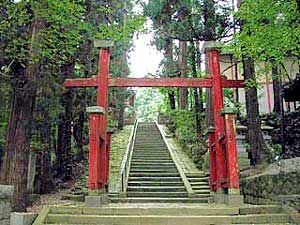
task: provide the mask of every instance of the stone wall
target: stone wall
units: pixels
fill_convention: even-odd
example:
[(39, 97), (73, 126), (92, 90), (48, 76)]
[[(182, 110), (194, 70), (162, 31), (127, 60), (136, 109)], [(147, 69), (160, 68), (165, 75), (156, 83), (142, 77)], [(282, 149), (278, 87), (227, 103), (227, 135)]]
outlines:
[(261, 173), (244, 178), (241, 179), (241, 189), (242, 193), (245, 197), (245, 202), (253, 204), (278, 204), (287, 205), (295, 208), (300, 211), (300, 158), (291, 159), (283, 160), (278, 163), (273, 164), (269, 166), (265, 169)]
[[(285, 126), (284, 130), (285, 136), (285, 151), (284, 158), (289, 158), (300, 157), (300, 110), (298, 110), (298, 111), (290, 113), (286, 113), (285, 118)], [(279, 119), (275, 117), (270, 116), (269, 122), (273, 122), (276, 129), (272, 132), (272, 139), (273, 143), (280, 144), (281, 144), (282, 140), (282, 138), (280, 124), (281, 123)]]
[(11, 205), (11, 201), (13, 196), (14, 186), (0, 185), (0, 225), (10, 225), (10, 221)]

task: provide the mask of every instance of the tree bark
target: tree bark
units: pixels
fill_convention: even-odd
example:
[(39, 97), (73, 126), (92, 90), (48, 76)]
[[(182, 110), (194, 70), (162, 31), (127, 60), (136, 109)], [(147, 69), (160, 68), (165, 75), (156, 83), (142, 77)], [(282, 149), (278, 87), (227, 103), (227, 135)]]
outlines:
[(22, 212), (26, 211), (26, 201), (27, 179), (29, 155), (30, 137), (33, 110), (36, 97), (37, 85), (37, 81), (39, 78), (40, 64), (41, 60), (40, 53), (40, 33), (44, 26), (44, 21), (36, 20), (29, 25), (29, 32), (31, 36), (31, 43), (29, 47), (29, 56), (28, 54), (29, 61), (23, 74), (17, 74), (13, 82), (13, 100), (7, 133), (4, 158), (1, 170), (1, 184), (7, 184), (14, 185), (15, 189), (13, 201), (13, 209), (16, 211)]
[[(204, 3), (203, 8), (204, 28), (204, 33), (203, 35), (204, 41), (210, 41), (214, 40), (214, 37), (215, 29), (212, 25), (209, 18), (213, 18), (215, 13), (214, 8), (214, 4), (215, 4), (213, 0), (205, 0)], [(207, 94), (206, 99), (206, 123), (208, 127), (210, 126), (214, 126), (213, 105), (213, 100), (212, 95), (213, 97), (212, 89), (210, 89), (212, 88), (206, 89)], [(207, 54), (205, 54), (205, 76), (207, 77), (211, 77), (210, 73), (209, 64), (209, 60)]]
[(273, 66), (272, 69), (273, 87), (274, 103), (274, 107), (273, 112), (277, 114), (278, 115), (280, 115), (281, 111), (281, 100), (280, 91), (281, 93), (280, 86), (280, 78), (278, 76), (278, 68), (275, 66)]
[(79, 161), (81, 161), (85, 159), (85, 155), (83, 146), (84, 146), (83, 142), (84, 134), (84, 125), (85, 115), (84, 111), (80, 111), (78, 114), (78, 118), (76, 122), (75, 120), (74, 127), (73, 135), (77, 145), (78, 150), (77, 159)]
[[(183, 41), (180, 41), (179, 44), (179, 49), (178, 62), (180, 73), (180, 77), (182, 78), (186, 78), (187, 76), (187, 42)], [(179, 105), (180, 109), (186, 109), (187, 107), (188, 89), (186, 88), (180, 88), (179, 91)]]
[(40, 132), (41, 134), (41, 140), (43, 144), (45, 147), (42, 152), (41, 150), (40, 166), (40, 181), (41, 179), (40, 193), (43, 194), (51, 193), (54, 189), (54, 183), (51, 171), (51, 124), (48, 122), (50, 121), (48, 111), (44, 111), (46, 112), (43, 112), (44, 123), (42, 127)]
[[(73, 106), (72, 102), (73, 98), (73, 91), (69, 89), (63, 95), (62, 99), (62, 103), (65, 108), (65, 112), (59, 116), (58, 134), (57, 155), (56, 157), (58, 165), (58, 177), (64, 181), (68, 181), (71, 177), (72, 171), (72, 167), (69, 163), (72, 161), (71, 148), (72, 132), (73, 110)], [(64, 65), (62, 69), (62, 73), (65, 78), (71, 78), (74, 73), (74, 69), (75, 63), (72, 59), (68, 64)]]
[[(194, 108), (196, 124), (196, 132), (199, 139), (201, 136), (202, 127), (201, 124), (201, 119), (200, 115), (202, 110), (199, 97), (198, 88), (193, 88), (194, 98), (195, 105)], [(197, 78), (197, 67), (196, 58), (197, 53), (195, 44), (193, 42), (192, 45), (192, 56), (191, 54), (192, 73), (194, 78)]]
[[(248, 130), (247, 139), (250, 145), (249, 154), (250, 152), (250, 161), (251, 165), (261, 164), (266, 161), (265, 155), (266, 157), (266, 150), (267, 148), (263, 136), (261, 129), (261, 123), (259, 115), (259, 108), (257, 92), (257, 88), (254, 85), (246, 88), (246, 102), (247, 120), (247, 124)], [(254, 62), (250, 59), (244, 56), (243, 60), (243, 64), (245, 81), (247, 83), (255, 80), (255, 73)]]

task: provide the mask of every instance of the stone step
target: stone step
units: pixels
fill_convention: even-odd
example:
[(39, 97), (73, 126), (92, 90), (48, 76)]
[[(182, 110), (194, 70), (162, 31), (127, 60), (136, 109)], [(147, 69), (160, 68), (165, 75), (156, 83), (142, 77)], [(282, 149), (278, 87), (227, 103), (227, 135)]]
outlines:
[(193, 190), (197, 190), (208, 189), (209, 191), (210, 187), (209, 185), (194, 186), (192, 185)]
[(179, 174), (180, 173), (163, 173), (163, 172), (158, 174), (150, 173), (139, 173), (137, 172), (133, 173), (133, 172), (129, 174), (129, 177), (180, 177)]
[(161, 148), (165, 148), (165, 149), (167, 148), (165, 144), (164, 144), (162, 140), (159, 140), (155, 139), (152, 143), (152, 141), (140, 143), (135, 142), (134, 145), (134, 149), (138, 149), (138, 148), (142, 149), (147, 148), (153, 148), (153, 149), (157, 148), (157, 149)]
[(133, 225), (137, 224), (150, 225), (164, 224), (179, 225), (185, 224), (186, 225), (193, 225), (228, 224), (266, 224), (274, 222), (281, 223), (289, 223), (290, 219), (288, 215), (284, 214), (274, 214), (252, 215), (245, 215), (231, 216), (223, 215), (219, 216), (211, 215), (213, 216), (207, 215), (205, 216), (201, 215), (195, 216), (159, 215), (146, 215), (142, 216), (138, 215), (121, 215), (117, 216), (113, 215), (81, 215), (59, 214), (49, 214), (47, 217), (47, 223), (70, 224), (108, 224)]
[[(145, 156), (137, 155), (133, 155), (133, 160), (145, 160), (143, 159), (149, 160), (155, 162), (157, 160), (172, 160), (171, 156), (169, 155), (164, 155), (166, 156), (161, 155), (157, 156)], [(195, 177), (194, 179), (196, 179)]]
[(195, 178), (199, 177), (208, 176), (209, 178), (209, 174), (208, 174), (204, 172), (198, 172), (196, 173), (187, 173), (185, 174), (187, 178)]
[(185, 186), (128, 186), (127, 189), (128, 192), (182, 192), (186, 191), (186, 190)]
[(128, 186), (182, 186), (183, 184), (183, 182), (181, 181), (172, 181), (174, 182), (166, 181), (162, 182), (154, 181), (129, 181), (128, 184)]
[(133, 169), (140, 168), (150, 169), (153, 168), (160, 169), (169, 168), (173, 168), (177, 169), (176, 168), (175, 164), (169, 163), (170, 164), (165, 164), (153, 163), (152, 165), (150, 164), (140, 164), (142, 163), (138, 164), (132, 163), (131, 166), (131, 168), (135, 168)]
[(141, 158), (143, 159), (135, 159), (133, 158), (131, 162), (132, 164), (135, 163), (152, 163), (152, 162), (157, 164), (158, 163), (173, 163), (172, 159), (171, 158), (165, 159), (154, 159), (156, 160)]
[(51, 207), (49, 213), (52, 214), (68, 214), (83, 215), (81, 214), (88, 215), (238, 215), (240, 210), (236, 207), (196, 207), (198, 206), (191, 207), (182, 206), (179, 210), (178, 207), (163, 207), (159, 206), (157, 207), (149, 206), (145, 207), (132, 206), (126, 207), (101, 207), (97, 208), (91, 207), (62, 206), (55, 206)]
[(196, 186), (194, 187), (199, 186), (204, 186), (202, 185), (206, 186), (204, 185), (209, 185), (209, 180), (204, 180), (200, 182), (193, 182), (195, 183), (191, 182), (190, 183), (192, 187)]
[(153, 160), (163, 158), (164, 159), (168, 158), (171, 159), (171, 155), (168, 153), (133, 153), (133, 158), (138, 158), (145, 157), (143, 158), (150, 157), (152, 158), (150, 159), (155, 159)]
[(147, 150), (134, 150), (134, 153), (137, 154), (169, 154), (169, 152), (165, 150), (156, 150), (151, 149)]
[(210, 189), (204, 189), (200, 190), (195, 190), (193, 191), (197, 194), (208, 194), (209, 196), (210, 192)]
[(161, 168), (163, 169), (156, 168), (158, 169), (154, 168), (132, 168), (130, 169), (130, 173), (145, 173), (143, 174), (152, 173), (174, 173), (178, 172), (176, 168), (172, 167), (174, 168)]
[(208, 203), (208, 199), (207, 197), (189, 198), (148, 198), (132, 198), (128, 197), (126, 198), (112, 198), (111, 201), (113, 203), (198, 203), (196, 204), (203, 203)]
[(148, 158), (146, 157), (158, 158), (162, 157), (166, 158), (168, 157), (172, 158), (171, 157), (169, 153), (133, 153), (133, 158), (139, 157), (143, 157)]
[(190, 178), (187, 180), (191, 183), (201, 182), (205, 181), (209, 181), (209, 178), (207, 177), (203, 177), (201, 178)]
[(162, 162), (157, 163), (155, 162), (146, 162), (142, 163), (132, 162), (131, 165), (132, 167), (141, 166), (157, 167), (158, 166), (164, 167), (164, 166), (168, 167), (169, 166), (173, 166), (176, 165), (172, 162), (166, 162), (168, 163)]
[(144, 182), (148, 181), (165, 182), (171, 182), (169, 181), (175, 182), (173, 181), (178, 182), (182, 182), (181, 178), (178, 174), (178, 176), (172, 177), (167, 177), (151, 176), (153, 177), (149, 176), (133, 177), (129, 177), (129, 182), (136, 181), (140, 181)]
[(128, 198), (129, 197), (151, 197), (168, 198), (173, 198), (188, 197), (188, 195), (186, 191), (182, 191), (164, 192), (142, 192), (144, 191), (140, 192), (136, 191), (137, 192), (131, 191), (127, 193)]
[(250, 207), (244, 206), (240, 207), (239, 212), (239, 214), (243, 215), (256, 214), (267, 214), (282, 213), (283, 211), (282, 207), (281, 206), (273, 205), (263, 205), (261, 206), (256, 206)]

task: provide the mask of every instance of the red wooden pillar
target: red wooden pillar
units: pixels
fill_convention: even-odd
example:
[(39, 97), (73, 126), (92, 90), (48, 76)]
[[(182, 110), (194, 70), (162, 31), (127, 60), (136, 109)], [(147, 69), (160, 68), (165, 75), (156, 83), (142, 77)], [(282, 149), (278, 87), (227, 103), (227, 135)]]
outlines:
[(228, 186), (229, 192), (233, 190), (239, 190), (240, 185), (239, 182), (239, 174), (238, 163), (237, 148), (236, 139), (235, 118), (235, 114), (233, 113), (227, 113), (227, 112), (223, 114), (225, 114), (226, 132), (226, 152), (227, 162), (228, 182)]
[(95, 190), (99, 189), (100, 165), (98, 160), (100, 156), (99, 147), (98, 147), (100, 143), (98, 142), (100, 141), (99, 136), (99, 128), (98, 130), (99, 124), (99, 115), (95, 112), (91, 112), (90, 117), (90, 141), (89, 162), (89, 170), (88, 185), (88, 189), (91, 190)]
[(208, 50), (209, 58), (209, 64), (212, 77), (213, 102), (214, 117), (215, 131), (215, 138), (216, 166), (216, 191), (221, 190), (219, 189), (227, 188), (227, 182), (226, 153), (225, 146), (221, 143), (225, 138), (225, 123), (224, 118), (221, 114), (224, 107), (223, 99), (222, 80), (220, 70), (219, 54), (218, 49), (212, 48)]
[(98, 126), (100, 140), (99, 147), (99, 159), (98, 157), (100, 167), (99, 170), (99, 175), (100, 189), (106, 189), (108, 179), (107, 166), (110, 162), (107, 162), (107, 150), (106, 146), (107, 138), (107, 120), (108, 106), (107, 102), (108, 96), (108, 82), (109, 70), (110, 52), (109, 48), (104, 48), (100, 50), (99, 57), (99, 73), (97, 77), (97, 81), (98, 85), (97, 90), (97, 105), (104, 108), (104, 114), (99, 116), (99, 128)]

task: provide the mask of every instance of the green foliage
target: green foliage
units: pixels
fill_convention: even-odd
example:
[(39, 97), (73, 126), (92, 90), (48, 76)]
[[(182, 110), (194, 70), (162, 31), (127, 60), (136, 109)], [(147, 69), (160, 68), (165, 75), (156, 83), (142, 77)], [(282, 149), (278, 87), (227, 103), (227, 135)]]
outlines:
[[(203, 16), (204, 11), (207, 10), (209, 15), (207, 27), (210, 27), (214, 37), (219, 38), (226, 35), (227, 30), (225, 29), (231, 25), (229, 14), (231, 13), (230, 8), (224, 4), (212, 4), (205, 0), (201, 0), (193, 1), (195, 0), (173, 1), (162, 0), (160, 1), (150, 1), (146, 4), (143, 5), (144, 10), (146, 15), (150, 17), (154, 24), (154, 28), (157, 34), (155, 42), (159, 50), (164, 48), (166, 39), (170, 38), (188, 40), (190, 41), (195, 40), (203, 40), (205, 27), (206, 25)], [(208, 5), (206, 10), (204, 5)]]
[(197, 142), (196, 127), (196, 123), (195, 118), (193, 112), (192, 112), (188, 110), (176, 110), (171, 112), (171, 117), (177, 132), (180, 144), (185, 145), (183, 146)]
[(231, 47), (237, 57), (241, 59), (243, 55), (247, 55), (257, 61), (267, 61), (271, 59), (273, 60), (275, 64), (279, 64), (283, 62), (284, 58), (289, 55), (299, 56), (300, 52), (299, 42), (300, 36), (300, 12), (296, 0), (287, 1), (277, 0), (247, 0), (243, 1), (240, 9), (236, 15), (237, 19), (241, 21), (243, 27), (242, 31), (236, 34)]
[[(185, 151), (193, 161), (197, 167), (201, 169), (204, 162), (204, 158), (206, 151), (207, 153), (207, 148), (205, 142), (205, 136), (201, 137), (198, 136), (196, 130), (196, 121), (194, 113), (188, 110), (175, 110), (171, 112), (171, 119), (168, 124), (169, 129), (174, 132), (180, 144)], [(204, 133), (205, 128), (202, 132)]]
[(142, 88), (137, 91), (135, 106), (138, 118), (144, 121), (153, 121), (157, 120), (158, 113), (160, 108), (163, 103), (163, 96), (159, 93), (157, 89), (151, 88)]

